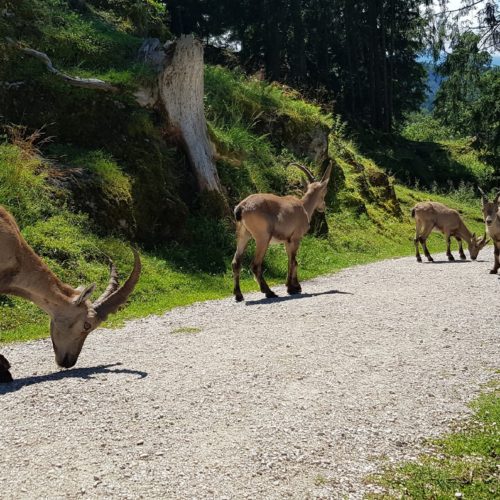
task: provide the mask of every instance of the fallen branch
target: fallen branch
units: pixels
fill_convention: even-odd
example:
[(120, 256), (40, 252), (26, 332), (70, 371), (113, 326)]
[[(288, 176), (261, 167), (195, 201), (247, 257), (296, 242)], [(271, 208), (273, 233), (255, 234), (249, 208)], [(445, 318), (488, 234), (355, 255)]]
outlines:
[(60, 71), (54, 67), (50, 58), (44, 53), (28, 47), (25, 47), (11, 39), (7, 38), (9, 44), (23, 53), (40, 60), (44, 63), (49, 71), (73, 86), (111, 92), (115, 92), (119, 90), (118, 88), (102, 80), (94, 78), (86, 78), (74, 77)]

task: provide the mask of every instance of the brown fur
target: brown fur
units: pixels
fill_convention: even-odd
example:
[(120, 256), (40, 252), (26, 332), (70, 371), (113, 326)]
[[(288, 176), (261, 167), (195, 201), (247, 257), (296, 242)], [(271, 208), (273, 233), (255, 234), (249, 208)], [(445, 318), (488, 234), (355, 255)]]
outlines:
[(416, 250), (416, 257), (418, 262), (422, 261), (419, 251), (419, 242), (422, 246), (425, 254), (428, 260), (432, 262), (433, 260), (427, 248), (426, 241), (428, 237), (433, 230), (444, 234), (447, 242), (447, 254), (448, 260), (453, 261), (454, 259), (450, 249), (451, 237), (453, 237), (459, 242), (459, 253), (462, 260), (466, 259), (462, 245), (462, 240), (466, 241), (472, 261), (476, 259), (479, 252), (488, 242), (486, 240), (486, 235), (482, 238), (478, 238), (473, 234), (468, 229), (457, 211), (450, 208), (440, 203), (431, 201), (418, 203), (412, 210), (412, 215), (415, 219), (416, 225), (416, 232), (414, 242)]
[(135, 263), (133, 272), (125, 284), (119, 289), (116, 277), (116, 271), (113, 265), (109, 285), (105, 293), (93, 304), (89, 299), (96, 285), (75, 289), (59, 280), (22, 237), (14, 218), (0, 205), (0, 294), (11, 294), (34, 302), (51, 317), (50, 330), (57, 362), (60, 366), (69, 367), (75, 364), (87, 335), (101, 323), (109, 313), (114, 312), (120, 304), (124, 303), (138, 280), (140, 273), (140, 259), (135, 251)]
[[(325, 211), (325, 197), (332, 167), (330, 163), (321, 181), (310, 182), (307, 187), (307, 191), (301, 199), (291, 196), (279, 196), (272, 194), (257, 194), (251, 195), (238, 204), (235, 210), (235, 217), (237, 221), (237, 248), (232, 263), (234, 282), (234, 294), (237, 301), (243, 301), (239, 280), (243, 253), (252, 237), (256, 243), (255, 255), (252, 264), (252, 270), (261, 290), (268, 298), (276, 297), (265, 281), (262, 270), (262, 263), (269, 244), (274, 243), (284, 243), (288, 256), (287, 292), (291, 294), (300, 293), (301, 289), (297, 276), (297, 266), (296, 255), (302, 238), (308, 231), (311, 218), (316, 210)], [(312, 181), (312, 174), (306, 169), (308, 176)]]
[(498, 270), (500, 267), (500, 211), (499, 213), (500, 205), (500, 192), (498, 192), (492, 202), (489, 201), (484, 192), (480, 190), (482, 197), (482, 209), (486, 230), (490, 237), (492, 238), (494, 246), (494, 266), (490, 271), (491, 274), (497, 274)]

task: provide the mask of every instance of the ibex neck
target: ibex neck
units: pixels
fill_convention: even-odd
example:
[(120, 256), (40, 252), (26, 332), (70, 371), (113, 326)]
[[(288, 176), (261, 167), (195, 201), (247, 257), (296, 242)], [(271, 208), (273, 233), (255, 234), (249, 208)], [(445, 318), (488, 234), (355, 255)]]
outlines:
[(303, 204), (303, 206), (308, 216), (309, 221), (310, 221), (315, 212), (317, 201), (316, 196), (318, 195), (314, 192), (306, 192), (304, 196), (303, 196), (301, 200)]
[(20, 271), (15, 277), (10, 287), (9, 293), (25, 298), (33, 302), (50, 316), (53, 317), (69, 306), (74, 295), (74, 290), (69, 286), (60, 281), (57, 277), (34, 252), (29, 251), (23, 256)]
[(465, 241), (466, 241), (469, 245), (472, 240), (472, 234), (463, 221), (462, 220), (459, 228), (457, 232), (457, 236), (464, 240)]

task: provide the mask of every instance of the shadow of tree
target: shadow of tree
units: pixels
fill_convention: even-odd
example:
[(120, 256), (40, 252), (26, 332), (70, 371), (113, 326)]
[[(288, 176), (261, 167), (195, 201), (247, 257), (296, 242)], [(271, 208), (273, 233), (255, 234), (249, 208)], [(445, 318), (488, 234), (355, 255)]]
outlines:
[(91, 367), (63, 370), (49, 374), (43, 375), (38, 375), (16, 379), (10, 383), (0, 385), (0, 396), (8, 393), (15, 392), (26, 386), (48, 382), (54, 382), (68, 378), (79, 378), (85, 380), (92, 379), (94, 375), (105, 374), (128, 374), (137, 376), (138, 379), (142, 379), (148, 376), (146, 372), (124, 368), (113, 368), (123, 365), (120, 363), (113, 363), (115, 364), (101, 365)]

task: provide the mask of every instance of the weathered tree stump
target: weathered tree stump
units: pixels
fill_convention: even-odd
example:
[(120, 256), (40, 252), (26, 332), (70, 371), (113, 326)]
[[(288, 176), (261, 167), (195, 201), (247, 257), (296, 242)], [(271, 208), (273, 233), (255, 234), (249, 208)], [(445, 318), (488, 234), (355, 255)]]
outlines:
[(202, 44), (191, 35), (179, 37), (180, 38), (163, 46), (155, 39), (146, 40), (140, 50), (140, 58), (151, 65), (158, 73), (157, 80), (151, 86), (141, 88), (136, 94), (136, 99), (142, 106), (159, 108), (166, 114), (169, 136), (177, 137), (189, 160), (195, 173), (200, 191), (222, 191), (214, 159), (214, 149), (209, 139), (204, 110), (204, 65)]

